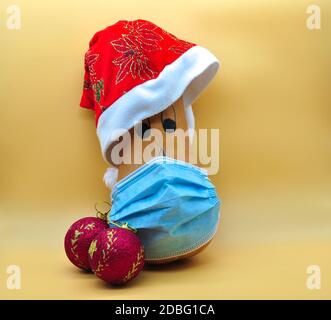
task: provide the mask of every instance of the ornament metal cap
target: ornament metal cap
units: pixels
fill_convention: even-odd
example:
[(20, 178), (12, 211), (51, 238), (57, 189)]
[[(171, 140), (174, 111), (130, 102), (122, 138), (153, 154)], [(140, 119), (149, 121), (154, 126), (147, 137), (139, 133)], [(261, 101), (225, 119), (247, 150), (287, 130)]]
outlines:
[[(117, 227), (121, 228), (137, 233), (137, 229), (136, 229), (128, 224), (129, 223), (125, 222), (110, 220), (108, 214), (110, 212), (111, 208), (111, 203), (106, 201), (101, 201), (95, 203), (94, 207), (96, 211), (96, 216), (101, 219), (107, 221), (108, 224), (111, 224)], [(105, 204), (108, 206), (110, 206), (104, 211), (99, 209), (98, 206), (101, 204)]]

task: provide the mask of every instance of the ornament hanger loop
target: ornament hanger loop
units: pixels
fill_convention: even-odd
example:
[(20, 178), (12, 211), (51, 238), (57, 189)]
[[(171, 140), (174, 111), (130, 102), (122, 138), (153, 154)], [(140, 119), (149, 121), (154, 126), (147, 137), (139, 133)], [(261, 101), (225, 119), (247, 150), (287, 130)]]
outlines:
[[(100, 201), (95, 203), (94, 207), (96, 211), (96, 215), (99, 219), (100, 218), (104, 220), (107, 220), (107, 216), (111, 209), (111, 203), (106, 201)], [(108, 207), (107, 210), (104, 207), (102, 211), (100, 208), (99, 210), (98, 206), (99, 208), (102, 203), (103, 207), (105, 206), (105, 203)]]

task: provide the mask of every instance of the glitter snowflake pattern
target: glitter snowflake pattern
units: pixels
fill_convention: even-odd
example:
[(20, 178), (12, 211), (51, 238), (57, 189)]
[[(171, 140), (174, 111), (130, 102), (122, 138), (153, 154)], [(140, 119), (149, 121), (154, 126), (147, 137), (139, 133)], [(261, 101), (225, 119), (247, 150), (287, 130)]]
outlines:
[(119, 83), (129, 75), (134, 79), (138, 78), (144, 80), (152, 79), (158, 72), (152, 69), (149, 60), (145, 53), (160, 50), (161, 48), (158, 43), (160, 41), (164, 39), (155, 32), (156, 27), (157, 26), (138, 21), (128, 22), (125, 27), (129, 33), (127, 34), (123, 34), (119, 39), (111, 41), (113, 48), (121, 55), (112, 61), (116, 66), (120, 66), (116, 78), (116, 84)]

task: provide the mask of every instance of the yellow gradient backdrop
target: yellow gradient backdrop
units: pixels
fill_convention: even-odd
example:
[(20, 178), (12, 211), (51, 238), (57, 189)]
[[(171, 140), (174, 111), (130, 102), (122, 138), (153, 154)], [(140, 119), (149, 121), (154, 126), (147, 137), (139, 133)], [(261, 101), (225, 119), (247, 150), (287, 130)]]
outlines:
[[(13, 1), (0, 0), (0, 38), (1, 42), (0, 81), (0, 298), (11, 299), (34, 298), (132, 299), (145, 298), (331, 298), (331, 97), (330, 82), (331, 60), (331, 3), (327, 0), (313, 1), (321, 7), (322, 29), (313, 31), (306, 28), (307, 8), (311, 1), (302, 0), (236, 1), (202, 0), (168, 1), (161, 5), (159, 1), (56, 0), (16, 0), (22, 11), (22, 30), (8, 30), (6, 9)], [(102, 159), (96, 135), (93, 114), (78, 107), (83, 81), (83, 57), (90, 39), (95, 32), (119, 19), (147, 19), (182, 38), (209, 48), (222, 62), (221, 70), (213, 82), (194, 105), (197, 128), (220, 128), (221, 135), (220, 144), (221, 171), (212, 178), (223, 201), (221, 227), (213, 243), (196, 258), (164, 267), (147, 268), (134, 282), (119, 290), (108, 287), (92, 275), (79, 272), (66, 259), (63, 248), (63, 240), (67, 227), (80, 217), (94, 214), (93, 206), (96, 201), (108, 199), (108, 192), (101, 179), (107, 166)], [(14, 264), (20, 266), (22, 274), (22, 290), (8, 290), (6, 268)], [(321, 269), (321, 290), (309, 290), (306, 285), (308, 265), (318, 265)]]

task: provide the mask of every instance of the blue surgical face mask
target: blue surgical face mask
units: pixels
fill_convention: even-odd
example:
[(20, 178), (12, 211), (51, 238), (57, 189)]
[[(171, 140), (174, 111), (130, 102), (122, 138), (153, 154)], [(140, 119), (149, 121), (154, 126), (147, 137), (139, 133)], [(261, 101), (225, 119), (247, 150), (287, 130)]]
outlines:
[(215, 189), (204, 170), (185, 162), (164, 157), (156, 157), (139, 168), (117, 183), (114, 187), (112, 193), (112, 208), (109, 215), (109, 219), (125, 223), (126, 222), (137, 230), (137, 234), (144, 245), (146, 262), (152, 262), (181, 256), (196, 250), (211, 240), (216, 232), (220, 215), (220, 202)]

